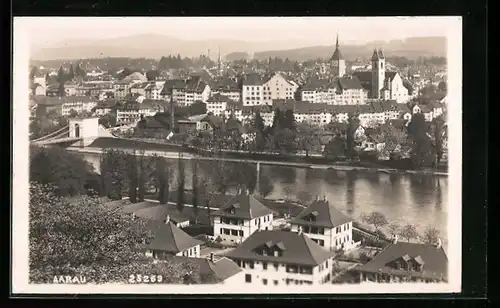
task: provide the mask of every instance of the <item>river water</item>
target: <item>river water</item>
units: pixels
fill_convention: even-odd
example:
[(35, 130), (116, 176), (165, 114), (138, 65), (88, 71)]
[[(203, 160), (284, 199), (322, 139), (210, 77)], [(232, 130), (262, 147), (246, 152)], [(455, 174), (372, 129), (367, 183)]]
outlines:
[[(261, 176), (269, 177), (274, 186), (270, 198), (281, 199), (287, 197), (295, 197), (306, 191), (311, 196), (327, 197), (330, 203), (343, 212), (357, 220), (363, 213), (367, 214), (373, 211), (377, 211), (383, 213), (389, 221), (397, 223), (401, 225), (407, 223), (414, 224), (421, 233), (429, 224), (439, 230), (442, 238), (446, 241), (447, 227), (447, 220), (448, 178), (444, 176), (408, 174), (402, 175), (379, 173), (364, 171), (340, 171), (261, 165)], [(98, 154), (78, 153), (94, 166), (98, 173), (100, 170), (100, 159)], [(191, 173), (190, 164), (186, 163), (186, 187), (190, 186)], [(171, 165), (175, 166), (175, 159), (171, 159)], [(171, 170), (176, 171), (175, 167)]]

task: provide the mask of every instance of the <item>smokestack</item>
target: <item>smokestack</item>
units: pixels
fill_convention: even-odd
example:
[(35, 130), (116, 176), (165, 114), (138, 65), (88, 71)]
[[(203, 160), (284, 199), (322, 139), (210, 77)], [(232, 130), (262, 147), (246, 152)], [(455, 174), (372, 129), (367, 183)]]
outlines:
[(210, 261), (213, 262), (214, 262), (214, 258), (215, 260), (214, 255), (214, 254), (212, 251), (210, 254)]
[(302, 235), (303, 230), (301, 225), (300, 227), (299, 225), (298, 230), (298, 235)]

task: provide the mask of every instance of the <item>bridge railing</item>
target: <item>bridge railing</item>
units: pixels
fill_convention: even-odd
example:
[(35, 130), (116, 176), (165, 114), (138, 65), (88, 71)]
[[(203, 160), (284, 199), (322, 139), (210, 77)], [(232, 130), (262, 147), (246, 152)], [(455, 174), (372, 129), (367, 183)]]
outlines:
[(55, 137), (52, 136), (58, 135), (62, 132), (66, 130), (70, 131), (69, 130), (69, 125), (67, 125), (63, 127), (62, 128), (55, 131), (39, 138), (30, 141), (34, 142), (41, 141), (41, 140), (45, 140), (50, 139)]

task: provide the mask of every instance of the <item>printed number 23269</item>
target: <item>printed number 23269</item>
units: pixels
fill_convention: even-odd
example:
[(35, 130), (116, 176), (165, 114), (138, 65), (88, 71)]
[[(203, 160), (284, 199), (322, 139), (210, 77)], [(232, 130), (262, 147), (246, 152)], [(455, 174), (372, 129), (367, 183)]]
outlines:
[(131, 283), (160, 283), (163, 281), (163, 277), (160, 275), (148, 275), (134, 274), (130, 274), (128, 282)]

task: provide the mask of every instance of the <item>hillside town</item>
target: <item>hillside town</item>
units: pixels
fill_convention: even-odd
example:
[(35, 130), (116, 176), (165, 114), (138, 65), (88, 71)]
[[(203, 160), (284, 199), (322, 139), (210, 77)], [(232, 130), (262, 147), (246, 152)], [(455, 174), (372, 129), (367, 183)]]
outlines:
[[(113, 71), (97, 66), (90, 60), (67, 61), (58, 67), (33, 66), (30, 73), (30, 140), (39, 140), (77, 120), (86, 125), (85, 119), (94, 119), (111, 138), (99, 138), (88, 147), (108, 148), (101, 154), (99, 171), (92, 170), (82, 159), (57, 146), (34, 148), (30, 154), (31, 207), (35, 207), (34, 224), (41, 229), (47, 223), (69, 223), (91, 233), (88, 222), (99, 221), (98, 230), (116, 230), (94, 243), (115, 255), (102, 258), (125, 265), (120, 271), (94, 270), (101, 259), (89, 256), (94, 265), (69, 264), (64, 275), (87, 275), (99, 283), (112, 278), (138, 283), (154, 282), (286, 286), (373, 282), (380, 283), (412, 282), (435, 283), (448, 281), (448, 263), (444, 239), (434, 225), (421, 232), (410, 223), (399, 225), (377, 210), (355, 218), (338, 208), (340, 201), (327, 198), (327, 193), (294, 198), (271, 198), (266, 189), (274, 181), (259, 174), (261, 167), (230, 167), (221, 160), (228, 155), (243, 162), (257, 155), (273, 155), (283, 162), (305, 161), (313, 165), (315, 159), (327, 165), (361, 166), (384, 172), (447, 172), (447, 117), (446, 68), (440, 65), (394, 65), (380, 47), (362, 61), (346, 61), (338, 35), (330, 58), (303, 62), (274, 59), (263, 61), (242, 60), (224, 61), (219, 54), (214, 62), (207, 56), (189, 60), (191, 67), (181, 67), (188, 61), (175, 56), (165, 57), (145, 68), (123, 67)], [(179, 158), (172, 163), (158, 156), (147, 157), (109, 148), (120, 138), (138, 146), (142, 142), (189, 149), (196, 154), (189, 161)], [(124, 271), (132, 262), (119, 250), (135, 240), (141, 243), (129, 253), (139, 251), (144, 272)], [(40, 283), (53, 280), (39, 255), (38, 270), (30, 274), (30, 280)], [(144, 227), (145, 233), (117, 230), (117, 225)], [(57, 245), (61, 251), (71, 251), (65, 244), (86, 242), (78, 237)], [(40, 231), (37, 249), (44, 251), (43, 245), (53, 245)], [(204, 164), (202, 155), (220, 159)], [(60, 218), (47, 215), (48, 209), (56, 210)], [(55, 184), (57, 189), (51, 190), (43, 185)], [(78, 259), (77, 252), (67, 252)], [(80, 126), (74, 136), (80, 137)]]

